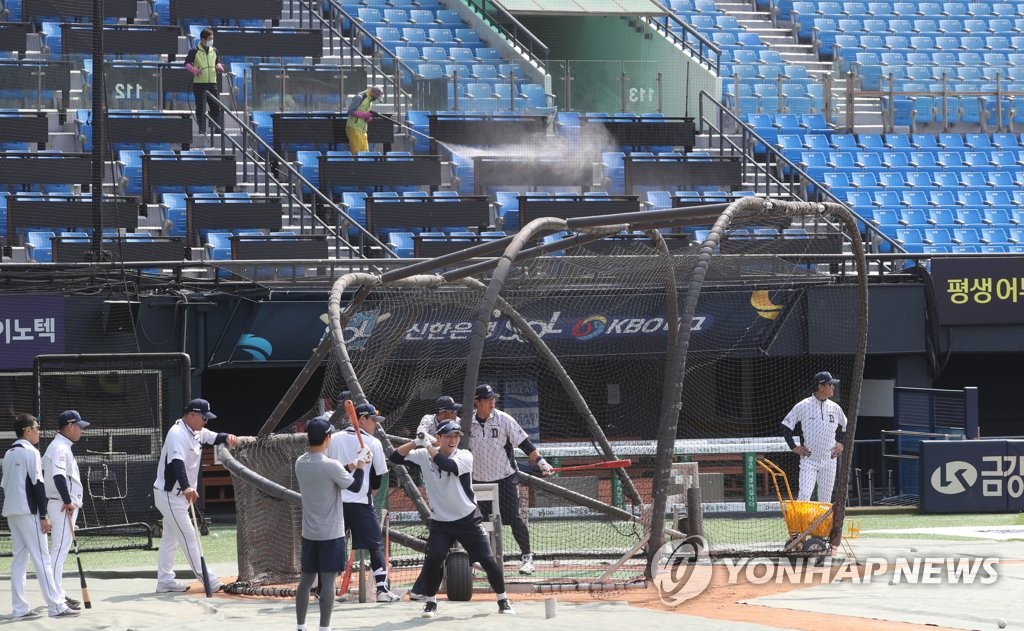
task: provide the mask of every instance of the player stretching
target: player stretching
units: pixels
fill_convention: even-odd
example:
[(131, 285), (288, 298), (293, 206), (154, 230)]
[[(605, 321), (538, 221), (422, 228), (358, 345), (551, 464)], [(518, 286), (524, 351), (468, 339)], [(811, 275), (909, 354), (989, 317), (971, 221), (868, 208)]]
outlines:
[(453, 542), (458, 541), (468, 553), (471, 562), (479, 562), (487, 575), (490, 586), (496, 594), (499, 614), (514, 614), (505, 591), (505, 583), (501, 567), (494, 559), (486, 534), (481, 525), (482, 517), (472, 490), (473, 455), (467, 451), (458, 449), (462, 433), (457, 423), (449, 421), (438, 426), (436, 437), (421, 433), (416, 440), (400, 446), (389, 459), (398, 466), (411, 462), (420, 466), (431, 509), (431, 518), (425, 559), (421, 574), (426, 600), (422, 615), (426, 618), (435, 618), (437, 610), (436, 595), (442, 579), (442, 568)]

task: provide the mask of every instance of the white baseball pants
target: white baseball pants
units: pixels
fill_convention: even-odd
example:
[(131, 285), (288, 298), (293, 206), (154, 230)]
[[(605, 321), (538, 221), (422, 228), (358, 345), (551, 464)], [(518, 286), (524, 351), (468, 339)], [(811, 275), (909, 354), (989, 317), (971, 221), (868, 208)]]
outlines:
[(28, 559), (32, 560), (43, 597), (48, 606), (48, 614), (53, 617), (66, 609), (63, 598), (59, 597), (53, 578), (47, 546), (46, 536), (40, 529), (40, 520), (38, 515), (9, 515), (7, 519), (11, 531), (13, 558), (11, 568), (11, 591), (14, 617), (27, 615), (31, 609), (25, 597), (25, 587), (27, 575)]
[(818, 496), (817, 501), (831, 503), (835, 481), (837, 460), (830, 458), (823, 460), (807, 457), (800, 459), (798, 497), (799, 501), (809, 501), (816, 485), (818, 489)]
[[(180, 546), (184, 552), (187, 561), (197, 579), (202, 582), (202, 573), (198, 540), (198, 534), (193, 526), (189, 510), (189, 504), (183, 495), (154, 488), (154, 504), (163, 516), (163, 532), (159, 548), (158, 567), (158, 585), (169, 585), (175, 583), (175, 573), (173, 569), (177, 551)], [(208, 565), (207, 572), (211, 587), (218, 585), (219, 579)]]

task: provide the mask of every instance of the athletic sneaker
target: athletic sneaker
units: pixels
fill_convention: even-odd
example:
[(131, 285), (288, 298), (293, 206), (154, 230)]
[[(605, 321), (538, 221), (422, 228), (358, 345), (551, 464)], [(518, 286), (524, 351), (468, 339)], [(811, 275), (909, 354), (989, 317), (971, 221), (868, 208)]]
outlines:
[(411, 601), (423, 601), (426, 597), (424, 594), (416, 593), (412, 591), (408, 591), (408, 596)]
[(185, 592), (190, 589), (190, 585), (175, 581), (174, 583), (162, 584), (158, 583), (157, 590), (156, 588), (157, 593)]
[(391, 603), (399, 601), (402, 598), (396, 594), (385, 588), (377, 591), (376, 596), (376, 601), (379, 603)]
[(211, 584), (211, 593), (216, 593), (224, 590), (225, 586), (220, 580), (218, 580)]
[(81, 609), (81, 604), (80, 602), (69, 597), (65, 597), (65, 603), (67, 607), (72, 609), (79, 610)]
[(49, 616), (52, 617), (59, 618), (74, 617), (78, 616), (81, 611), (69, 608), (65, 608), (64, 610), (56, 614)]
[(497, 601), (498, 607), (499, 614), (516, 615), (508, 599), (502, 599)]
[(534, 566), (532, 553), (522, 554), (519, 570), (519, 573), (525, 575), (529, 575), (533, 574), (535, 569)]
[(13, 614), (12, 618), (16, 620), (26, 620), (39, 618), (41, 615), (38, 611), (30, 610), (23, 614)]
[(422, 612), (421, 617), (426, 618), (434, 618), (437, 613), (437, 603), (433, 601), (429, 601), (425, 603), (424, 608)]

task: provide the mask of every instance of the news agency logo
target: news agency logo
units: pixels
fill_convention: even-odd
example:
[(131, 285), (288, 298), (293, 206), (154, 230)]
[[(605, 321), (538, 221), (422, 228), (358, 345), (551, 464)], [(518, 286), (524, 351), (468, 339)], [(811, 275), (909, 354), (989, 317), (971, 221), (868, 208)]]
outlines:
[[(818, 585), (842, 582), (857, 584), (884, 582), (891, 584), (937, 584), (990, 585), (997, 582), (999, 559), (994, 557), (977, 558), (915, 557), (844, 559), (820, 565), (815, 558), (725, 558), (720, 564), (725, 584), (731, 586), (740, 584), (759, 585), (769, 584)], [(664, 545), (656, 552), (653, 581), (658, 590), (660, 600), (667, 606), (675, 607), (700, 595), (709, 587), (714, 571), (706, 540), (699, 536), (690, 536), (683, 540), (673, 540)]]
[(658, 590), (659, 598), (666, 606), (674, 607), (703, 593), (710, 584), (714, 569), (710, 559), (708, 544), (704, 537), (693, 535), (681, 540), (673, 540), (666, 543), (658, 549), (654, 559), (654, 572), (653, 581)]

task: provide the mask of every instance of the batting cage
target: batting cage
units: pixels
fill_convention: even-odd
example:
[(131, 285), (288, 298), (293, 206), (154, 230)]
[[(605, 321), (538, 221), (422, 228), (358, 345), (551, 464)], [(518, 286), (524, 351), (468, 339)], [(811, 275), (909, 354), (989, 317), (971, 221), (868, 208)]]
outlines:
[[(292, 463), (305, 448), (304, 421), (328, 411), (340, 427), (347, 423), (339, 402), (373, 403), (388, 420), (377, 430), (387, 452), (410, 438), (442, 394), (463, 402), (463, 430), (473, 422), (472, 396), (477, 383), (490, 383), (502, 396), (498, 407), (517, 419), (553, 467), (570, 469), (542, 478), (519, 452), (521, 513), (527, 521), (537, 570), (527, 578), (515, 574), (520, 551), (506, 524), (499, 549), (509, 580), (530, 582), (537, 589), (618, 590), (651, 576), (650, 562), (664, 541), (700, 532), (715, 555), (801, 554), (800, 544), (813, 532), (792, 533), (768, 474), (757, 462), (766, 455), (795, 481), (799, 462), (781, 437), (780, 422), (795, 403), (811, 394), (813, 374), (826, 369), (842, 381), (834, 396), (850, 420), (838, 473), (832, 506), (829, 545), (839, 542), (866, 345), (867, 303), (865, 267), (859, 234), (847, 211), (840, 205), (788, 202), (750, 197), (732, 203), (594, 218), (533, 220), (513, 237), (384, 274), (350, 273), (336, 280), (329, 297), (329, 322), (323, 341), (259, 437), (241, 441), (232, 458), (222, 446), (220, 455), (236, 478), (239, 542), (239, 592), (297, 582), (301, 517)], [(390, 485), (377, 496), (377, 507), (389, 509), (390, 562), (414, 570), (393, 580), (411, 582), (421, 561), (428, 513), (415, 470), (396, 467)], [(319, 404), (289, 427), (276, 427), (294, 394), (322, 363), (326, 366)], [(756, 238), (745, 227), (798, 219), (818, 225), (817, 235), (785, 242)], [(820, 238), (844, 241), (856, 256), (814, 261)], [(643, 238), (608, 242), (621, 231), (642, 231)], [(690, 488), (700, 488), (700, 503), (686, 503)], [(570, 229), (571, 235), (540, 241), (541, 236)], [(683, 233), (701, 238), (681, 246)], [(825, 312), (835, 316), (816, 320), (810, 314)], [(473, 449), (467, 431), (461, 448)]]

